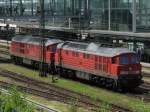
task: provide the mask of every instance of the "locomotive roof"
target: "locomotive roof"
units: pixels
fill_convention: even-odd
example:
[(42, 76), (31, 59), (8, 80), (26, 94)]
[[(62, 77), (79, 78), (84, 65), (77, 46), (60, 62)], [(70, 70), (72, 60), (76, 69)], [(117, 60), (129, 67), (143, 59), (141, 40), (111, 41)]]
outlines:
[(99, 44), (92, 43), (88, 43), (72, 42), (67, 42), (63, 44), (63, 43), (58, 44), (58, 48), (62, 48), (63, 46), (63, 49), (70, 50), (74, 51), (81, 52), (89, 54), (93, 53), (92, 54), (104, 56), (108, 57), (112, 57), (122, 54), (131, 53), (135, 53), (135, 52), (128, 50), (130, 49), (124, 48), (115, 48), (101, 47), (101, 45)]
[[(37, 36), (27, 35), (19, 35), (15, 36), (12, 40), (13, 41), (23, 43), (25, 43), (37, 45), (41, 45), (42, 43), (42, 39), (44, 39)], [(54, 39), (44, 38), (45, 44), (45, 46), (47, 46), (58, 43), (62, 42), (62, 41), (58, 39)]]

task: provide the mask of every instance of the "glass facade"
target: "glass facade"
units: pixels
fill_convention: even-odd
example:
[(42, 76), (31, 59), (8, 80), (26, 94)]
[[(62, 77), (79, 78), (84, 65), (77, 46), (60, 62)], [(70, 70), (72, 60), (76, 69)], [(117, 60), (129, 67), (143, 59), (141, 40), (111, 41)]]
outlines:
[[(150, 28), (150, 1), (148, 0), (136, 0), (134, 5), (133, 6), (134, 1), (134, 0), (45, 0), (45, 13), (47, 21), (47, 24), (51, 25), (67, 27), (81, 28), (88, 29), (106, 30), (121, 31), (133, 31), (133, 27), (136, 26), (136, 30), (139, 31), (145, 31)], [(41, 0), (0, 0), (0, 15), (11, 17), (11, 16), (15, 17), (26, 16), (32, 17), (30, 16), (36, 17), (40, 15), (40, 8), (39, 1)], [(134, 18), (135, 17), (136, 22), (133, 22)], [(133, 7), (135, 5), (135, 8)]]

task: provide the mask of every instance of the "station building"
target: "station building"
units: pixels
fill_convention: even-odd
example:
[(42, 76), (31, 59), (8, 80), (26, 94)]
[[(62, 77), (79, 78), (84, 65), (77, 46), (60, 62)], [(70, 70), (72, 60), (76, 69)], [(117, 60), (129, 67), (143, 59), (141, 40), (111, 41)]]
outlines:
[[(148, 32), (150, 29), (150, 1), (148, 0), (45, 0), (45, 14), (47, 18), (47, 21), (50, 21), (49, 25), (53, 25), (57, 26), (82, 28), (87, 29), (106, 30), (119, 31), (140, 32)], [(40, 11), (40, 0), (0, 0), (0, 15), (16, 18), (21, 16), (21, 17), (25, 16), (26, 17), (36, 17), (39, 15)]]

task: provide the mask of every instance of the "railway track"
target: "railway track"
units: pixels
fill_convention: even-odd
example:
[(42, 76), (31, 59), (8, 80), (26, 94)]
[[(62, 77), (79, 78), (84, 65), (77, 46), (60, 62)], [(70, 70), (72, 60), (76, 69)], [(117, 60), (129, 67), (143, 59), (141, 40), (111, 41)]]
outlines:
[(150, 92), (150, 83), (148, 82), (144, 82), (144, 84), (140, 86), (142, 87), (142, 88)]
[(128, 96), (133, 97), (140, 99), (145, 102), (150, 102), (150, 83), (146, 82), (143, 82), (145, 83), (140, 86), (140, 87), (129, 93), (127, 93)]
[(7, 45), (3, 44), (0, 43), (0, 48), (1, 48), (9, 50), (9, 45), (5, 44)]
[[(97, 99), (96, 101), (93, 101), (89, 96), (82, 94), (77, 93), (72, 91), (61, 88), (44, 82), (35, 80), (31, 78), (26, 77), (21, 75), (0, 69), (0, 74), (1, 76), (10, 78), (15, 81), (24, 84), (22, 85), (18, 85), (19, 88), (24, 91), (28, 93), (29, 93), (46, 98), (50, 100), (54, 100), (69, 104), (70, 104), (71, 101), (77, 101), (77, 106), (85, 107), (88, 108), (93, 111), (97, 111), (95, 110), (101, 106), (98, 105), (102, 103), (102, 101)], [(123, 107), (118, 106), (116, 105), (110, 104), (110, 105), (112, 108), (111, 112), (132, 112), (132, 111)], [(8, 87), (9, 86), (13, 84), (6, 82), (2, 82), (1, 80), (0, 85), (0, 86), (4, 87)]]
[(143, 72), (142, 74), (144, 78), (145, 77), (150, 78), (150, 73)]
[(0, 58), (2, 59), (3, 58), (8, 59), (9, 55), (10, 57), (9, 48), (9, 44), (6, 42), (4, 42), (0, 40)]

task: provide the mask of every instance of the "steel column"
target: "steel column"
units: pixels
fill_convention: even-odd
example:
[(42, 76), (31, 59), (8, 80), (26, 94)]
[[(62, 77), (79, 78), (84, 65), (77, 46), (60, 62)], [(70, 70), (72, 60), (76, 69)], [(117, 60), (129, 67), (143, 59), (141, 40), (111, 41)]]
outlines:
[(108, 30), (111, 30), (111, 2), (112, 1), (108, 0)]
[(12, 4), (12, 0), (10, 0), (10, 9), (9, 7), (10, 16), (12, 16), (12, 12), (13, 11), (12, 7), (13, 9)]
[(64, 16), (66, 16), (66, 2), (67, 4), (66, 0), (64, 0)]
[(76, 14), (75, 13), (75, 2), (76, 1), (72, 0), (72, 15)]
[(22, 0), (20, 0), (20, 15), (23, 16), (23, 7)]
[(45, 13), (44, 4), (44, 0), (40, 0), (40, 12), (41, 16), (40, 21), (40, 25), (41, 29), (44, 29), (45, 27)]
[(42, 38), (41, 43), (41, 59), (40, 70), (40, 74), (39, 75), (43, 77), (46, 77), (46, 73), (45, 64), (46, 61), (45, 56), (45, 45), (44, 30), (42, 29), (45, 29), (45, 9), (44, 5), (45, 1), (44, 3), (45, 0), (40, 0), (40, 12), (41, 16), (40, 21), (41, 35)]
[(33, 0), (31, 0), (31, 13), (33, 17), (34, 14), (33, 9), (34, 11), (33, 6), (34, 8), (33, 4), (34, 6)]
[(132, 23), (132, 30), (135, 34), (136, 30), (136, 0), (133, 0), (132, 3), (132, 10), (133, 8), (132, 14), (133, 18)]

